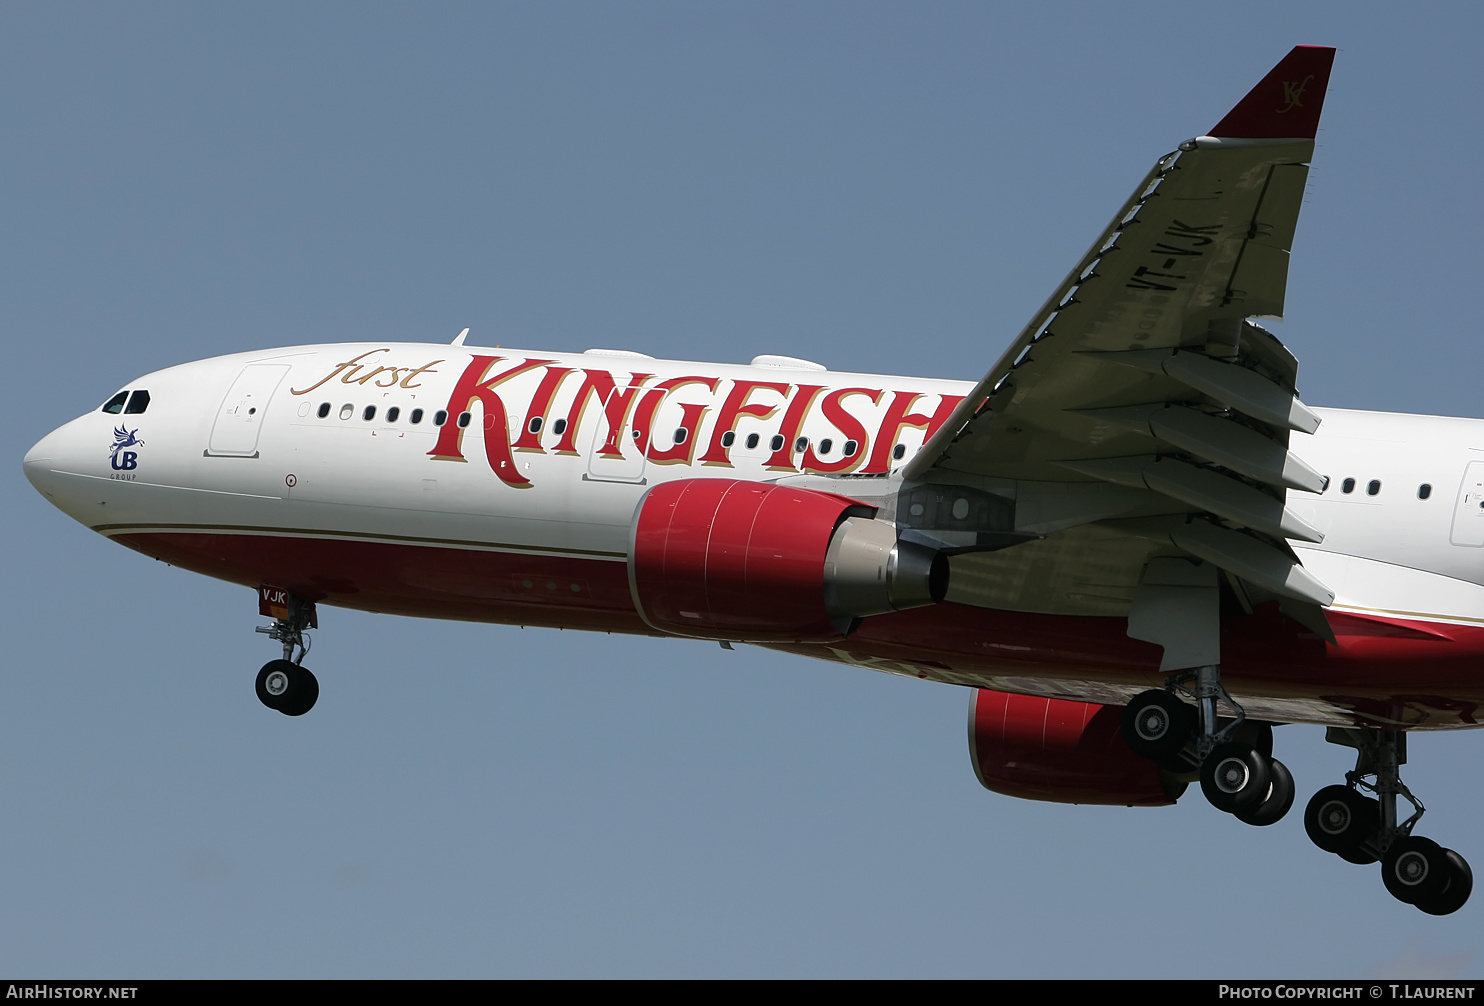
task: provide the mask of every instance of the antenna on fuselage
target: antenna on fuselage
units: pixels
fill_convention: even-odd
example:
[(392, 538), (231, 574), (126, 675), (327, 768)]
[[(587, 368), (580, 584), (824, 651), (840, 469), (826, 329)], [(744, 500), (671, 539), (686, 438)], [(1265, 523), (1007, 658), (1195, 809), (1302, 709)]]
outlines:
[(466, 338), (470, 330), (467, 326), (452, 342), (451, 345), (458, 346), (463, 346)]

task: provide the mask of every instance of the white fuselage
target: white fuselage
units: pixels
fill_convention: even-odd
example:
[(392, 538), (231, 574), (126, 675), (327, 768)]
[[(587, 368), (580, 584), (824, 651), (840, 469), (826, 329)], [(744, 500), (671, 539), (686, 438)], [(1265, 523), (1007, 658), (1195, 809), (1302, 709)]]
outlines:
[[(571, 577), (571, 592), (619, 590), (635, 507), (648, 487), (670, 479), (704, 477), (774, 480), (812, 473), (846, 476), (838, 491), (847, 494), (909, 460), (973, 385), (959, 382), (828, 372), (802, 361), (760, 357), (752, 367), (667, 361), (620, 353), (563, 354), (420, 344), (300, 346), (217, 358), (152, 373), (127, 386), (150, 394), (143, 413), (91, 411), (46, 436), (26, 456), (27, 477), (60, 509), (99, 532), (177, 562), (138, 544), (149, 535), (251, 536), (334, 543), (362, 542), (520, 557), (587, 564), (599, 574)], [(1323, 424), (1315, 435), (1293, 434), (1291, 450), (1330, 479), (1322, 495), (1289, 492), (1289, 507), (1326, 535), (1322, 544), (1293, 543), (1305, 566), (1337, 594), (1333, 610), (1459, 626), (1484, 626), (1484, 421), (1322, 409)], [(482, 580), (513, 575), (529, 588), (532, 580), (513, 559), (497, 573), (409, 569), (404, 578), (448, 599), (447, 617), (475, 617), (455, 603), (463, 593), (487, 591)], [(181, 564), (250, 585), (262, 572), (222, 553), (221, 558)], [(382, 593), (333, 602), (436, 615), (444, 608), (399, 608)], [(546, 624), (615, 628), (590, 613), (552, 617)], [(532, 600), (525, 606), (476, 617), (538, 623)], [(632, 610), (610, 596), (608, 608)]]

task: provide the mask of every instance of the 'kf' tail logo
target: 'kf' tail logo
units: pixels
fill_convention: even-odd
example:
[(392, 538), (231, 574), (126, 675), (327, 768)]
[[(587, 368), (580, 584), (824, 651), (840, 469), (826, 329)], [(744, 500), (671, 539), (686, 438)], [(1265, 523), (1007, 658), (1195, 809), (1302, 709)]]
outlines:
[(1302, 108), (1302, 98), (1305, 90), (1314, 78), (1311, 73), (1301, 82), (1283, 81), (1285, 106), (1277, 110), (1277, 114), (1282, 114), (1296, 107)]

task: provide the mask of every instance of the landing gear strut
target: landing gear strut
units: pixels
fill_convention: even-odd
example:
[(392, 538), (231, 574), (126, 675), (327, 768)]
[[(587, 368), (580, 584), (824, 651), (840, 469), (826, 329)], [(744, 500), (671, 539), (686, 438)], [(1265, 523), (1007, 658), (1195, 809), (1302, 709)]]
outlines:
[(290, 716), (303, 715), (313, 707), (319, 695), (319, 684), (312, 672), (300, 665), (312, 643), (304, 631), (318, 626), (314, 604), (284, 590), (265, 586), (259, 589), (260, 613), (274, 617), (273, 625), (257, 627), (255, 631), (283, 643), (283, 657), (269, 662), (259, 670), (255, 684), (256, 695), (265, 706)]
[[(1198, 775), (1204, 794), (1212, 805), (1253, 826), (1265, 826), (1279, 821), (1292, 806), (1296, 789), (1291, 775), (1281, 762), (1273, 758), (1271, 726), (1247, 720), (1242, 708), (1220, 683), (1219, 667), (1212, 665), (1176, 673), (1166, 680), (1166, 690), (1149, 690), (1135, 697), (1125, 709), (1122, 732), (1130, 748), (1177, 775)], [(1194, 707), (1181, 700), (1176, 693), (1182, 693), (1195, 701)]]
[[(1431, 915), (1445, 915), (1457, 911), (1468, 900), (1472, 889), (1472, 872), (1461, 855), (1412, 833), (1426, 809), (1400, 779), (1400, 766), (1406, 763), (1406, 735), (1405, 731), (1330, 727), (1326, 740), (1357, 749), (1357, 767), (1346, 774), (1346, 784), (1326, 787), (1313, 796), (1305, 812), (1305, 829), (1315, 845), (1354, 864), (1381, 862), (1382, 880), (1391, 895)], [(1399, 820), (1397, 797), (1409, 803), (1413, 813), (1404, 820)]]

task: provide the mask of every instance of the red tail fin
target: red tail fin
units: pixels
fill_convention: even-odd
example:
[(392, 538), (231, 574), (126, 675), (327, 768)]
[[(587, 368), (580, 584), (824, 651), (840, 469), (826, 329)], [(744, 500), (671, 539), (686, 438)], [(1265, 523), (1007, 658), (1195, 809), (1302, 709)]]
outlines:
[(1334, 47), (1296, 46), (1210, 131), (1210, 136), (1235, 138), (1315, 138), (1335, 52)]

